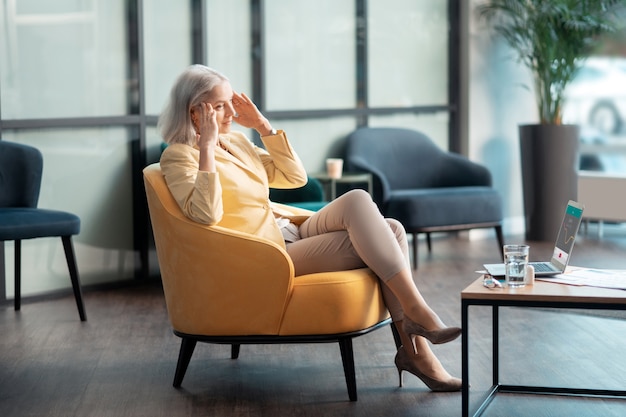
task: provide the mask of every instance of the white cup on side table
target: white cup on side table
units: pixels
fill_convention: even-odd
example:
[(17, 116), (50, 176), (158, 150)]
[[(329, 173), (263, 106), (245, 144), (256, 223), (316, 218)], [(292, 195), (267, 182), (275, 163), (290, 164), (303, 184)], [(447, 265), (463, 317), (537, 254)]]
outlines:
[(343, 159), (339, 158), (328, 158), (326, 160), (327, 174), (329, 178), (333, 179), (337, 179), (341, 178), (343, 169)]

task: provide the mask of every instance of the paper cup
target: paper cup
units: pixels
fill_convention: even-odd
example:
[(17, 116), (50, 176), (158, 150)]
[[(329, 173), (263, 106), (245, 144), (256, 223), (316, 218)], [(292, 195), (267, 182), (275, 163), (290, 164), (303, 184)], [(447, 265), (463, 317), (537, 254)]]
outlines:
[(327, 175), (331, 178), (336, 179), (341, 178), (342, 174), (343, 166), (343, 159), (339, 158), (328, 158), (326, 161), (327, 171)]

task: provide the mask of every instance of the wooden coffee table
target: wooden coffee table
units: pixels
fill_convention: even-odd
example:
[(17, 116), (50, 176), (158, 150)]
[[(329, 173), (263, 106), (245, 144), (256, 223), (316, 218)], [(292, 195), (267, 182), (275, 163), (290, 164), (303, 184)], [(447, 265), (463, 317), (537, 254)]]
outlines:
[(492, 306), (493, 348), (492, 354), (493, 378), (492, 387), (473, 415), (478, 416), (482, 414), (498, 392), (515, 393), (615, 397), (626, 398), (626, 390), (609, 390), (510, 385), (500, 384), (499, 379), (499, 307), (526, 307), (584, 309), (626, 310), (626, 291), (583, 286), (579, 287), (538, 281), (534, 285), (516, 289), (490, 289), (483, 286), (483, 278), (480, 277), (461, 292), (462, 310), (462, 377), (463, 381), (462, 394), (462, 416), (470, 416), (469, 405), (469, 307), (473, 305), (478, 306)]

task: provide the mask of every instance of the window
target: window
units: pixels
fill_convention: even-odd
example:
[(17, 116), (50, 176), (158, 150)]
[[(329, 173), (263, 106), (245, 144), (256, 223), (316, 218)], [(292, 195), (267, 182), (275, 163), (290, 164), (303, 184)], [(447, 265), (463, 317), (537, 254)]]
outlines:
[[(453, 66), (458, 1), (452, 0), (336, 0), (189, 0), (185, 1), (155, 0), (6, 0), (0, 4), (0, 139), (33, 144), (44, 151), (45, 167), (41, 204), (74, 212), (82, 218), (83, 230), (75, 243), (82, 280), (87, 283), (126, 279), (147, 273), (149, 242), (148, 217), (144, 203), (141, 168), (159, 158), (161, 141), (155, 127), (174, 80), (187, 65), (203, 62), (229, 76), (235, 89), (251, 96), (276, 128), (285, 129), (309, 172), (323, 170), (325, 158), (341, 155), (343, 138), (357, 127), (388, 125), (412, 127), (429, 132), (442, 149), (455, 144), (456, 109)], [(24, 270), (25, 295), (67, 285), (66, 275), (57, 283), (53, 274), (44, 282), (26, 277), (47, 271)], [(36, 263), (42, 268), (56, 263), (59, 250), (52, 241), (42, 252), (51, 258)], [(24, 256), (34, 252), (24, 249)]]

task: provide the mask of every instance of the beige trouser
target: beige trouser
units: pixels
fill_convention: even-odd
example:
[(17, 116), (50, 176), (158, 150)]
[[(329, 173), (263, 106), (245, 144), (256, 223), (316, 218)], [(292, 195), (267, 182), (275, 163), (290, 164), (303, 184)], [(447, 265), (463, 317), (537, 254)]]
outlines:
[(394, 219), (384, 219), (368, 192), (358, 189), (347, 192), (331, 202), (313, 215), (299, 227), (301, 239), (292, 243), (287, 243), (287, 251), (293, 261), (296, 276), (313, 273), (361, 268), (367, 266), (379, 277), (385, 303), (394, 321), (402, 320), (403, 314), (399, 301), (385, 283), (392, 277), (405, 268), (410, 268), (407, 237), (403, 226)]

